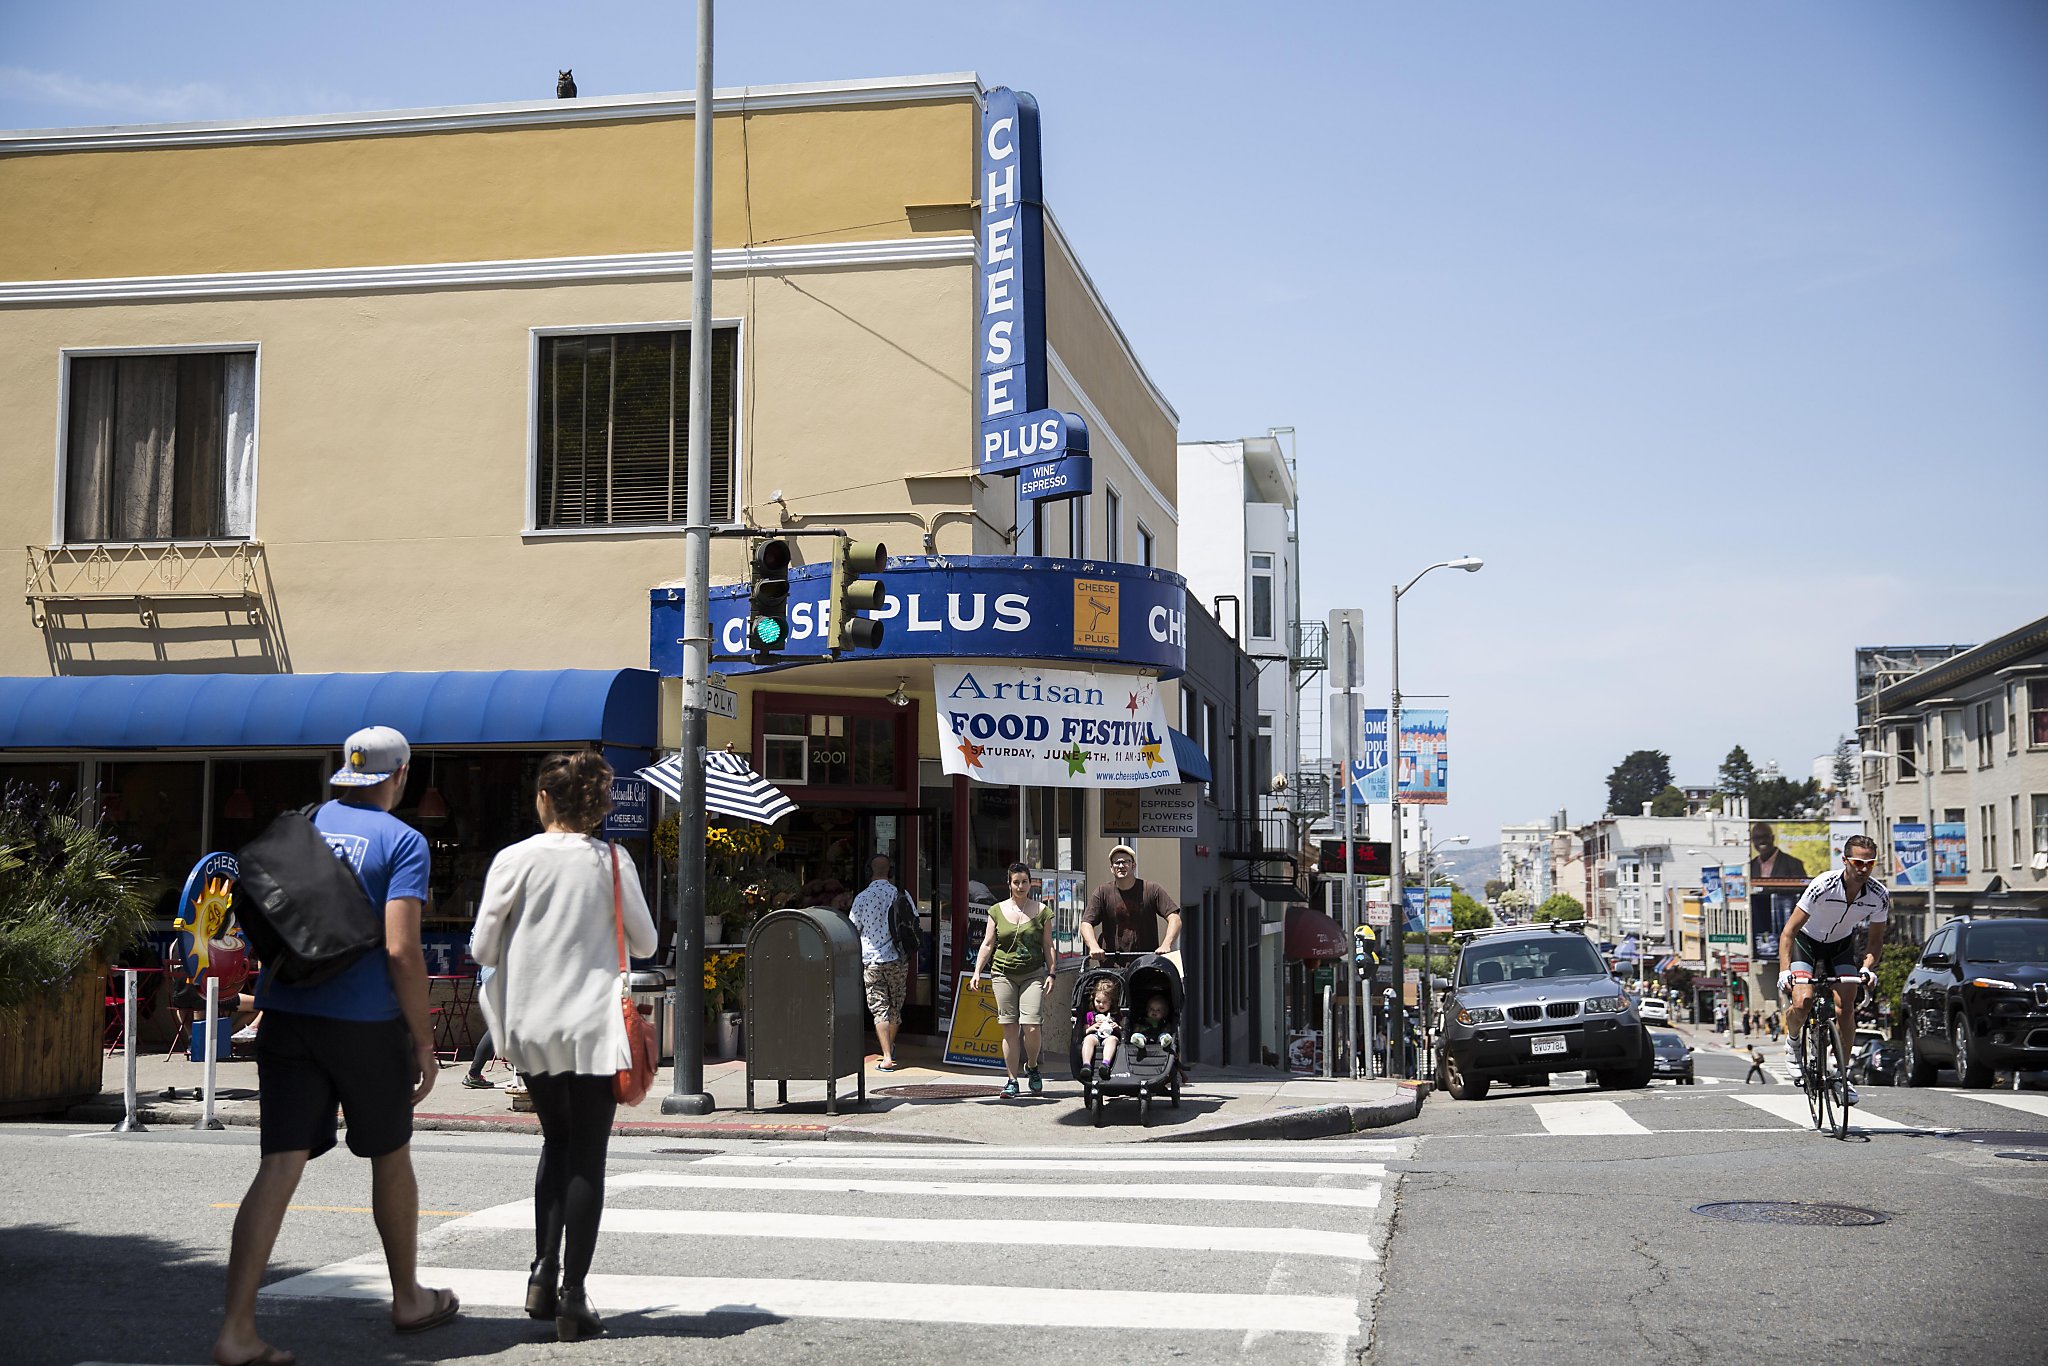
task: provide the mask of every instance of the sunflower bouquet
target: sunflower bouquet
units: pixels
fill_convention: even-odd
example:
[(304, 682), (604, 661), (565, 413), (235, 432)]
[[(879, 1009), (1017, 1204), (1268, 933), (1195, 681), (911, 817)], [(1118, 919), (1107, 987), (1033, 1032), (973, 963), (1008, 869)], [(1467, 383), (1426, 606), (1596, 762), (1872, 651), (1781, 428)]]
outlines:
[(736, 951), (708, 954), (706, 955), (703, 984), (708, 1014), (713, 1017), (725, 1010), (728, 1000), (735, 1004), (739, 1002), (744, 984), (745, 955)]

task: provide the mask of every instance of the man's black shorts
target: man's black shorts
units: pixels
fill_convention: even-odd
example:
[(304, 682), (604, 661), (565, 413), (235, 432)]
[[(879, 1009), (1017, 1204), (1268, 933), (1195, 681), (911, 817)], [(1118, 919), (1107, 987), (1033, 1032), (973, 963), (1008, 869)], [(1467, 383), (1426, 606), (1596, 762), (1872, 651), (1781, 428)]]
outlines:
[(1836, 941), (1819, 941), (1809, 938), (1802, 932), (1794, 932), (1792, 969), (1804, 965), (1810, 969), (1815, 978), (1854, 977), (1859, 968), (1854, 951), (1854, 933)]
[(348, 1148), (359, 1156), (376, 1159), (404, 1147), (412, 1138), (412, 1095), (416, 1080), (411, 1035), (403, 1019), (363, 1022), (267, 1010), (262, 1018), (256, 1049), (260, 1094), (260, 1142), (263, 1155), (304, 1150), (316, 1158), (336, 1144), (336, 1105), (346, 1118)]

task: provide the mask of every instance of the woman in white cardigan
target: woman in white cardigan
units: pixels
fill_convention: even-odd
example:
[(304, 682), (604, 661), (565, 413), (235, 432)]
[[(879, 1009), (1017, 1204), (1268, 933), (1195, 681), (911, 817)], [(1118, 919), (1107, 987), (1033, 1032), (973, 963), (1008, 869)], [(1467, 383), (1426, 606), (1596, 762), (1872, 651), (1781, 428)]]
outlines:
[(599, 754), (584, 752), (551, 756), (539, 770), (535, 803), (544, 832), (499, 852), (489, 869), (470, 949), (477, 963), (496, 969), (482, 995), (484, 1013), (498, 1050), (525, 1079), (544, 1138), (535, 1184), (536, 1250), (525, 1307), (530, 1317), (555, 1319), (559, 1340), (571, 1341), (605, 1331), (584, 1290), (602, 1215), (607, 1145), (616, 1110), (611, 1081), (629, 1057), (622, 1015), (614, 888), (630, 954), (645, 957), (656, 951), (656, 933), (631, 859), (595, 836), (610, 808), (611, 768)]

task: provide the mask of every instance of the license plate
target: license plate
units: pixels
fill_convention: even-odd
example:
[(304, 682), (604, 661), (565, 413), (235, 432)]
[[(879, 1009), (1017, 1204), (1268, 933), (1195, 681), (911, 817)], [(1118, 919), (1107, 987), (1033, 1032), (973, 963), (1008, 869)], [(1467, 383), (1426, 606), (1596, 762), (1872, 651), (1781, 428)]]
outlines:
[(1540, 1056), (1566, 1053), (1567, 1049), (1566, 1039), (1562, 1035), (1536, 1036), (1531, 1042), (1531, 1053), (1535, 1056)]

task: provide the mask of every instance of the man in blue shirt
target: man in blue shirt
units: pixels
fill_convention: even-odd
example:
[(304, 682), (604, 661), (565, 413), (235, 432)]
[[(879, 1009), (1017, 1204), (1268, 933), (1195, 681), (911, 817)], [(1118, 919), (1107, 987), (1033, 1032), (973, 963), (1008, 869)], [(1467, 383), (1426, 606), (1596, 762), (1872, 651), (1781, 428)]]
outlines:
[(262, 1161), (236, 1218), (229, 1261), (226, 1312), (212, 1355), (221, 1366), (289, 1366), (294, 1357), (263, 1342), (255, 1323), (256, 1296), (277, 1234), (307, 1162), (335, 1146), (337, 1104), (346, 1119), (349, 1150), (372, 1161), (372, 1202), (393, 1286), (392, 1324), (400, 1333), (424, 1331), (453, 1320), (460, 1306), (452, 1291), (422, 1288), (416, 1279), (418, 1192), (410, 1155), (413, 1107), (431, 1091), (436, 1073), (420, 922), (428, 885), (429, 851), (422, 836), (389, 814), (404, 794), (410, 754), (408, 742), (394, 729), (373, 725), (348, 737), (345, 766), (329, 780), (342, 794), (317, 809), (313, 824), (357, 875), (384, 920), (385, 942), (324, 983), (301, 987), (277, 983), (268, 964), (257, 987), (257, 1007), (264, 1012), (258, 1045)]

